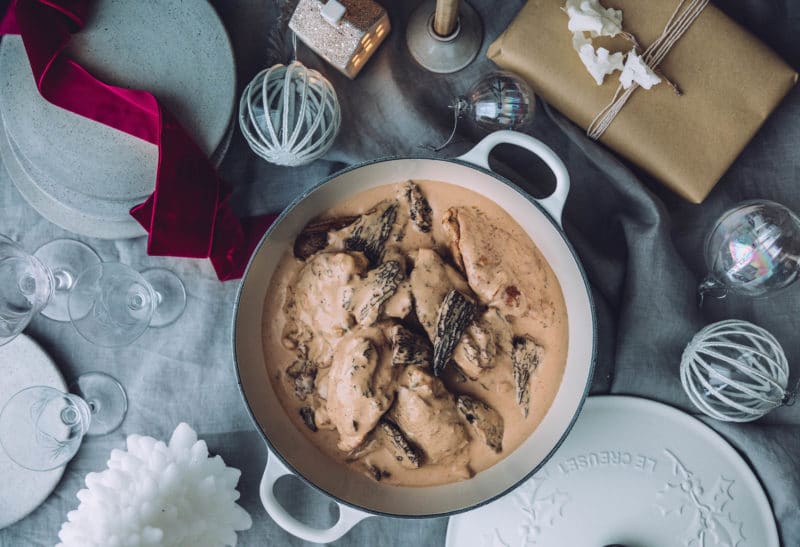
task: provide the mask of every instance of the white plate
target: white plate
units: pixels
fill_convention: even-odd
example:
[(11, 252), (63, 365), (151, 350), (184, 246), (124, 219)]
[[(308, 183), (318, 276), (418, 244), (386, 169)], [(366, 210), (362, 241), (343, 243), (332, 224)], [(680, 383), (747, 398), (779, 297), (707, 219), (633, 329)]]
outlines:
[(40, 189), (34, 182), (26, 170), (30, 165), (24, 166), (14, 151), (15, 146), (0, 124), (0, 160), (7, 171), (16, 188), (29, 204), (40, 214), (51, 222), (67, 230), (87, 236), (105, 239), (124, 239), (146, 235), (146, 231), (131, 217), (117, 221), (111, 221), (99, 219), (68, 209)]
[[(0, 348), (0, 408), (4, 407), (7, 401), (20, 390), (36, 385), (43, 385), (66, 391), (66, 385), (57, 367), (46, 353), (31, 339), (22, 333), (13, 340)], [(26, 516), (44, 502), (57, 485), (64, 471), (64, 467), (44, 472), (37, 472), (28, 470), (11, 461), (0, 446), (0, 529), (10, 525)]]
[[(212, 7), (206, 1), (184, 2), (177, 0), (154, 2), (131, 2), (123, 0), (100, 0), (94, 5), (86, 28), (73, 37), (67, 52), (102, 80), (119, 86), (150, 90), (172, 111), (207, 154), (211, 155), (222, 145), (231, 121), (235, 102), (235, 68), (231, 46), (224, 27)], [(16, 146), (15, 155), (39, 193), (50, 197), (52, 207), (46, 208), (31, 202), (41, 213), (55, 223), (62, 224), (56, 217), (77, 214), (102, 222), (135, 224), (127, 211), (143, 200), (153, 191), (157, 164), (157, 150), (155, 146), (119, 131), (61, 109), (45, 101), (37, 92), (20, 37), (4, 37), (0, 51), (0, 111), (7, 134)], [(73, 224), (65, 228), (90, 235)], [(62, 209), (60, 216), (49, 213), (52, 208)]]
[(554, 546), (597, 547), (616, 543), (631, 547), (717, 546), (722, 547), (750, 546), (779, 547), (778, 535), (770, 505), (756, 477), (736, 451), (719, 435), (703, 423), (669, 406), (639, 398), (618, 396), (589, 397), (573, 430), (546, 466), (530, 480), (500, 500), (471, 512), (450, 517), (446, 547)]
[[(4, 166), (19, 192), (34, 209), (45, 218), (67, 230), (87, 236), (105, 239), (123, 239), (146, 236), (147, 232), (130, 215), (118, 220), (105, 220), (71, 210), (40, 189), (35, 183), (30, 174), (33, 167), (17, 154), (19, 148), (6, 133), (0, 116), (0, 161)], [(231, 140), (233, 131), (233, 124), (230, 125), (225, 137), (212, 158), (217, 167), (224, 157)]]

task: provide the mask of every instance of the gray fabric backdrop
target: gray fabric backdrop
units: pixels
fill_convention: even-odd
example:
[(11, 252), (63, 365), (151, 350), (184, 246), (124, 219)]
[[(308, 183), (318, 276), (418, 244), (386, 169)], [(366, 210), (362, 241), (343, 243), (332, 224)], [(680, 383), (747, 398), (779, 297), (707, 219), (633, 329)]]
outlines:
[[(598, 311), (600, 347), (593, 393), (636, 394), (692, 410), (679, 384), (678, 365), (682, 349), (694, 333), (705, 324), (730, 317), (754, 321), (774, 333), (784, 347), (796, 379), (800, 357), (800, 284), (775, 297), (757, 300), (734, 298), (711, 302), (701, 311), (695, 306), (694, 287), (703, 273), (702, 240), (716, 217), (739, 200), (768, 197), (800, 211), (800, 90), (794, 89), (702, 206), (685, 203), (601, 147), (587, 140), (569, 121), (541, 106), (531, 132), (554, 148), (566, 162), (572, 177), (572, 191), (565, 212), (566, 231), (577, 248), (592, 283)], [(186, 282), (189, 306), (180, 321), (164, 330), (151, 330), (127, 349), (107, 350), (91, 346), (66, 325), (37, 317), (27, 331), (53, 355), (67, 379), (87, 370), (105, 369), (123, 382), (130, 396), (130, 409), (123, 427), (108, 437), (87, 439), (53, 495), (33, 515), (0, 532), (0, 546), (53, 545), (66, 513), (77, 506), (76, 494), (86, 473), (104, 468), (110, 449), (122, 446), (126, 435), (140, 432), (165, 439), (180, 421), (187, 421), (228, 464), (242, 468), (242, 504), (253, 515), (254, 527), (240, 535), (240, 545), (303, 545), (276, 526), (260, 508), (257, 488), (266, 455), (237, 391), (229, 344), (232, 307), (237, 282), (219, 283), (207, 262), (146, 257), (144, 239), (111, 242), (87, 240), (106, 260), (117, 259), (137, 267), (161, 265), (174, 269)], [(304, 168), (285, 169), (265, 163), (251, 153), (237, 130), (221, 173), (237, 187), (234, 202), (241, 213), (278, 210), (305, 188), (346, 165), (378, 157), (420, 153), (419, 143), (440, 143), (449, 132), (451, 116), (445, 105), (493, 66), (483, 56), (456, 75), (431, 75), (411, 63), (404, 43), (405, 23), (416, 2), (385, 2), (394, 26), (391, 35), (355, 82), (345, 79), (301, 45), (299, 59), (329, 76), (338, 91), (343, 111), (342, 132), (327, 158)], [(781, 408), (753, 425), (712, 424), (752, 465), (771, 501), (785, 546), (800, 546), (800, 405)], [(272, 0), (215, 0), (235, 47), (240, 88), (267, 63), (267, 39), (279, 10)], [(794, 68), (800, 67), (800, 3), (789, 0), (728, 0), (717, 5), (779, 52)], [(406, 522), (374, 517), (360, 524), (336, 545), (443, 545), (447, 519)], [(0, 230), (31, 249), (67, 233), (40, 217), (18, 194), (4, 170), (0, 168)], [(317, 523), (331, 523), (336, 513), (325, 499), (289, 478), (279, 488), (295, 512)], [(485, 22), (484, 49), (510, 22), (523, 1), (496, 2), (473, 0)], [(549, 181), (541, 166), (513, 150), (498, 150), (499, 158), (525, 176), (516, 179), (535, 195), (546, 195)], [(456, 156), (479, 137), (465, 128), (458, 143), (441, 152), (442, 157)]]

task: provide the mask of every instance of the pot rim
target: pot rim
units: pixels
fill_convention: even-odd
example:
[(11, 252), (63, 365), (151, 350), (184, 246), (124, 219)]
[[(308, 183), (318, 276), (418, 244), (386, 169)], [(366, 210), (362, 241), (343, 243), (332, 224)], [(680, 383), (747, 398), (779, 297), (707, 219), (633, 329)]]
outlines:
[[(538, 202), (534, 197), (509, 179), (489, 169), (455, 158), (440, 158), (420, 156), (387, 156), (348, 166), (326, 177), (306, 190), (286, 206), (264, 234), (252, 253), (236, 292), (233, 310), (231, 337), (234, 371), (236, 375), (238, 389), (248, 414), (256, 429), (267, 444), (268, 457), (277, 457), (292, 474), (317, 491), (327, 496), (338, 503), (356, 510), (377, 516), (415, 520), (446, 517), (473, 510), (488, 504), (510, 493), (528, 480), (551, 459), (572, 429), (581, 411), (592, 386), (597, 356), (597, 319), (594, 301), (587, 276), (579, 257), (562, 227)], [(297, 205), (318, 189), (344, 174), (374, 164), (398, 160), (433, 161), (453, 163), (473, 169), (490, 176), (515, 190), (537, 208), (560, 234), (573, 258), (586, 290), (592, 325), (592, 349), (587, 380), (577, 408), (568, 425), (552, 448), (543, 459), (526, 474), (509, 487), (477, 503), (458, 509), (437, 513), (408, 515), (375, 510), (351, 503), (324, 489), (308, 479), (278, 452), (260, 425), (245, 394), (239, 369), (236, 341), (237, 333), (237, 320), (242, 290), (253, 261), (276, 226), (295, 209)]]

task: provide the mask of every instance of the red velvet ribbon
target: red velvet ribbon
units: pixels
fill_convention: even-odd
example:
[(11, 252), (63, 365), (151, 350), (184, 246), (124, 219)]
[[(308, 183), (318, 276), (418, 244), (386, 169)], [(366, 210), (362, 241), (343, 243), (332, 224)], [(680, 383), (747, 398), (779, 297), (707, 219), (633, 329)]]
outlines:
[(154, 192), (145, 202), (133, 208), (130, 214), (149, 232), (147, 250), (150, 255), (209, 258), (221, 281), (240, 278), (254, 248), (267, 228), (275, 220), (275, 215), (265, 215), (240, 221), (233, 212), (228, 201), (230, 191), (209, 160), (172, 114), (149, 92), (116, 87), (101, 82), (63, 52), (73, 33), (81, 30), (87, 18), (91, 0), (13, 0), (0, 23), (0, 34), (21, 34), (39, 92), (51, 103), (159, 146), (159, 159)]

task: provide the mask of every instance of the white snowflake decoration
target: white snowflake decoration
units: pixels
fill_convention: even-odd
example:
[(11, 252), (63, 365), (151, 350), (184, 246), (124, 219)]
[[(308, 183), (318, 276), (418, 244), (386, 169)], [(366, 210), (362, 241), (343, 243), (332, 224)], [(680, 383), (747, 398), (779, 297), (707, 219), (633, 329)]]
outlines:
[(615, 36), (622, 31), (622, 11), (611, 8), (604, 8), (598, 0), (566, 0), (565, 10), (569, 18), (569, 30), (573, 32), (591, 32), (593, 37), (600, 36)]
[(237, 542), (236, 532), (250, 528), (253, 522), (247, 512), (234, 502), (240, 497), (235, 488), (241, 474), (238, 469), (227, 467), (220, 456), (209, 458), (207, 446), (186, 423), (180, 423), (174, 431), (168, 445), (149, 436), (131, 435), (127, 438), (127, 451), (115, 449), (111, 451), (107, 469), (99, 473), (89, 473), (85, 480), (87, 488), (76, 493), (81, 505), (69, 514), (59, 533), (59, 547), (142, 547), (146, 546), (173, 547), (212, 547), (235, 546)]
[(589, 73), (598, 85), (602, 85), (606, 76), (616, 71), (620, 71), (620, 81), (624, 89), (628, 89), (635, 83), (648, 90), (663, 80), (642, 59), (633, 48), (627, 55), (620, 52), (611, 53), (608, 49), (602, 47), (595, 49), (590, 38), (585, 37), (587, 31), (592, 37), (603, 36), (614, 37), (623, 32), (622, 25), (623, 14), (621, 10), (603, 7), (598, 0), (566, 0), (564, 10), (569, 18), (568, 27), (573, 33), (573, 47)]
[(662, 81), (660, 77), (642, 59), (633, 49), (627, 55), (624, 67), (620, 75), (620, 81), (624, 89), (628, 89), (635, 83), (648, 90)]
[(605, 48), (599, 48), (595, 50), (590, 40), (581, 32), (578, 32), (573, 35), (573, 46), (578, 53), (581, 60), (598, 85), (602, 85), (605, 76), (617, 70), (623, 70), (623, 54), (618, 52), (612, 54)]

